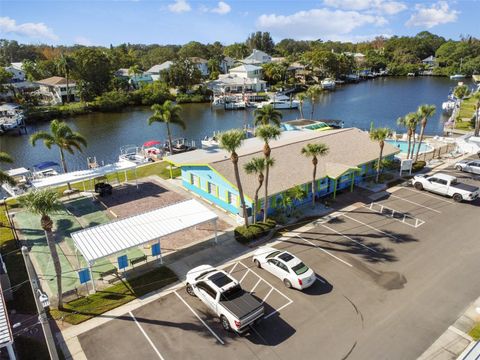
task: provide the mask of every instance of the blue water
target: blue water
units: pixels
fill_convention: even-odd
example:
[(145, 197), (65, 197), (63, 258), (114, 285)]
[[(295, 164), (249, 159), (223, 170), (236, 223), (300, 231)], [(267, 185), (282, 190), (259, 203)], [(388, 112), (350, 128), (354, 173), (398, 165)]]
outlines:
[[(400, 149), (400, 150), (402, 154), (406, 154), (408, 149), (408, 142), (406, 141), (386, 140), (384, 141), (386, 142)], [(422, 143), (420, 147), (420, 153), (426, 152), (431, 150), (433, 148), (432, 147), (424, 143)], [(418, 148), (418, 143), (416, 143), (414, 148), (414, 152), (415, 154)], [(413, 144), (412, 142), (411, 147)]]

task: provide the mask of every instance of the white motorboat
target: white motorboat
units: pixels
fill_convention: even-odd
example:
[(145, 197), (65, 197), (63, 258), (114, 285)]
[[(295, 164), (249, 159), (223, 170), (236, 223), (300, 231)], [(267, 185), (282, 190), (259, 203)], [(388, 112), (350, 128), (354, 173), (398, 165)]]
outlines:
[(453, 100), (449, 100), (442, 103), (442, 109), (444, 112), (449, 114), (452, 113), (455, 108), (456, 104), (456, 101)]
[(141, 164), (146, 163), (152, 161), (150, 158), (144, 155), (143, 149), (135, 145), (127, 145), (120, 148), (119, 162), (120, 161), (129, 161), (137, 164)]
[(331, 78), (326, 78), (321, 81), (321, 85), (322, 89), (327, 90), (334, 90), (336, 86), (335, 80)]
[(19, 128), (23, 126), (24, 120), (24, 116), (22, 111), (19, 105), (13, 104), (5, 104), (0, 106), (0, 134), (12, 130)]
[(3, 183), (2, 186), (3, 190), (8, 194), (13, 197), (21, 195), (25, 193), (32, 187), (31, 183), (32, 177), (32, 172), (28, 169), (22, 167), (20, 168), (12, 169), (6, 171), (6, 174), (10, 176), (14, 179), (15, 183), (13, 186), (7, 183)]
[(246, 102), (244, 101), (234, 101), (232, 102), (225, 102), (224, 107), (225, 110), (242, 110), (246, 108), (247, 106)]
[(452, 80), (457, 80), (465, 78), (465, 75), (461, 74), (453, 74), (455, 75), (451, 75), (450, 78)]
[(261, 102), (257, 104), (256, 105), (257, 108), (261, 108), (266, 105), (273, 105), (275, 109), (297, 109), (299, 106), (299, 102), (298, 100), (294, 100), (291, 98), (283, 94), (277, 94), (269, 96), (269, 100)]

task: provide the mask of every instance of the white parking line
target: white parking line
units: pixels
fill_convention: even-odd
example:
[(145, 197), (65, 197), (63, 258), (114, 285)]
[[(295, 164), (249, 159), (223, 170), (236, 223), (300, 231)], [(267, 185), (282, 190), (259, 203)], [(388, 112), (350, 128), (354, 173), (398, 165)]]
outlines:
[(247, 271), (239, 281), (241, 283), (243, 281), (250, 271), (251, 270), (247, 268)]
[(394, 198), (396, 198), (409, 203), (422, 207), (429, 210), (437, 213), (441, 213), (442, 212), (435, 209), (429, 207), (407, 199), (405, 199), (401, 197), (391, 194), (390, 196)]
[(262, 301), (262, 305), (273, 291), (274, 289), (274, 288), (272, 287), (269, 291), (265, 297)]
[(341, 236), (346, 238), (351, 241), (366, 248), (370, 250), (370, 251), (377, 252), (377, 251), (360, 242), (355, 240), (347, 235), (344, 234), (323, 224), (320, 224), (320, 225), (333, 232)]
[(175, 290), (174, 292), (175, 294), (187, 307), (197, 318), (211, 333), (222, 345), (225, 345), (224, 341), (206, 324), (194, 310)]
[(233, 274), (232, 273), (235, 269), (238, 264), (238, 263), (237, 261), (229, 272), (229, 274)]
[(267, 319), (275, 314), (280, 312), (283, 309), (292, 303), (294, 301), (290, 301), (290, 302), (282, 306), (271, 313), (265, 316), (264, 315), (264, 319)]
[(341, 262), (350, 267), (353, 267), (353, 265), (334, 255), (328, 251), (313, 243), (308, 240), (307, 240), (296, 234), (295, 236), (296, 236), (302, 240), (310, 244), (329, 255), (330, 256)]
[(259, 279), (252, 289), (251, 290), (252, 294), (256, 288), (262, 280), (263, 279)]
[(138, 327), (149, 343), (158, 356), (161, 360), (165, 360), (150, 338), (141, 326), (131, 311), (129, 313), (132, 318)]
[(418, 190), (413, 189), (406, 187), (401, 188), (407, 190), (408, 190), (415, 193), (420, 194), (431, 197), (438, 200), (451, 204), (454, 204), (454, 202), (448, 200), (443, 198), (439, 195), (440, 196), (433, 195), (426, 192), (422, 192)]
[(341, 215), (345, 217), (370, 228), (385, 235), (398, 241), (400, 241), (400, 239), (388, 233), (374, 227), (370, 225), (358, 220), (351, 217), (345, 214), (343, 214)]

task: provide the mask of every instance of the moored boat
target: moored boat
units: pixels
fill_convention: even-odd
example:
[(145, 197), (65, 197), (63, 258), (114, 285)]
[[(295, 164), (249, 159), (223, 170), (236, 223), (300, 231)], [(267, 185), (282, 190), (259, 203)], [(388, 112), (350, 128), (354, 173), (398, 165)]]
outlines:
[(335, 80), (331, 78), (326, 78), (321, 81), (321, 85), (322, 89), (329, 90), (334, 90), (336, 86)]

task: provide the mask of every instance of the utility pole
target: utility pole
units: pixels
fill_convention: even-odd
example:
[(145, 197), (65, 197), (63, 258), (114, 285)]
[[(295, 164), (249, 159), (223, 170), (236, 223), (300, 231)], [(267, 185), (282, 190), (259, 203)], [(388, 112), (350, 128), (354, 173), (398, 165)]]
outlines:
[(49, 306), (49, 301), (47, 296), (43, 294), (38, 284), (38, 279), (35, 272), (33, 267), (29, 255), (27, 246), (22, 246), (21, 250), (24, 260), (36, 305), (39, 316), (38, 318), (42, 328), (51, 360), (57, 360), (59, 359), (55, 344), (54, 338), (52, 333), (44, 307)]

